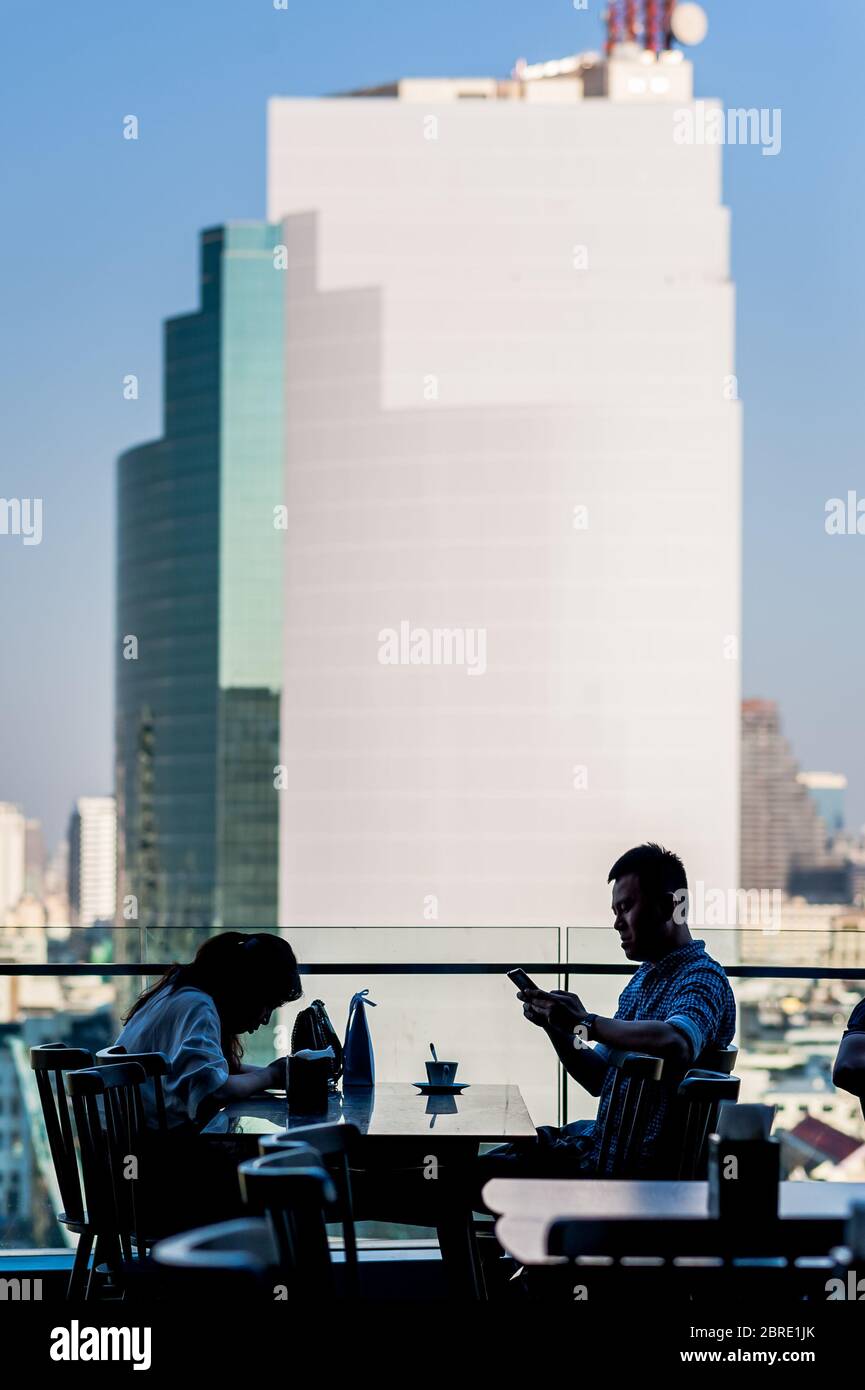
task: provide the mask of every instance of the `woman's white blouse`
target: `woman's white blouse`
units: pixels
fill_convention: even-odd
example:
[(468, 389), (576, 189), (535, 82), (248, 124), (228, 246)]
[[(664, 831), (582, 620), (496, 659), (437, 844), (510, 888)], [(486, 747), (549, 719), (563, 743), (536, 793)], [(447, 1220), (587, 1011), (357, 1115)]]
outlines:
[[(221, 1047), (221, 1025), (215, 1003), (209, 994), (190, 985), (174, 990), (167, 988), (156, 994), (125, 1025), (116, 1041), (130, 1053), (159, 1051), (167, 1054), (170, 1059), (169, 1071), (163, 1082), (168, 1126), (172, 1127), (195, 1120), (201, 1102), (224, 1084), (229, 1075), (229, 1068)], [(149, 1085), (142, 1089), (148, 1123), (155, 1122), (154, 1102)]]

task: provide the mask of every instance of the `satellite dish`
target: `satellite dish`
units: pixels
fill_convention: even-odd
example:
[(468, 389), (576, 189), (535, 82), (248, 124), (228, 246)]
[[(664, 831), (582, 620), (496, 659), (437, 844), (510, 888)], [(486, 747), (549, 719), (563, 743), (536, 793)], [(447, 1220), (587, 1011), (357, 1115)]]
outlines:
[(695, 3), (679, 3), (674, 8), (671, 20), (671, 27), (673, 35), (677, 41), (687, 46), (696, 46), (704, 40), (708, 32), (708, 19), (706, 13), (700, 5)]

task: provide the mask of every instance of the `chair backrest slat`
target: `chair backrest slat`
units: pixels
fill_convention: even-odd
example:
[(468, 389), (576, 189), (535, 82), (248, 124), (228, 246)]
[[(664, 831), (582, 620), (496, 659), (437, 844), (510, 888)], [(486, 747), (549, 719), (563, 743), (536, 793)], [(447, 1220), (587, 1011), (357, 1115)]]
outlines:
[(70, 1103), (63, 1076), (72, 1071), (92, 1065), (93, 1058), (89, 1052), (59, 1043), (41, 1045), (30, 1050), (30, 1061), (36, 1080), (52, 1160), (63, 1206), (63, 1220), (74, 1225), (85, 1223), (86, 1215), (78, 1167)]

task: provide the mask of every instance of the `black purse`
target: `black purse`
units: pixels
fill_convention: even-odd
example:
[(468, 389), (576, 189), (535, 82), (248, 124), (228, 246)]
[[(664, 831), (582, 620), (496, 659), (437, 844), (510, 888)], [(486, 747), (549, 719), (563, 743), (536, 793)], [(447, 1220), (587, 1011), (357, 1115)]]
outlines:
[(306, 1049), (317, 1051), (331, 1047), (334, 1053), (328, 1085), (330, 1090), (336, 1090), (337, 1083), (343, 1072), (343, 1047), (334, 1029), (322, 1000), (314, 1000), (309, 1006), (298, 1013), (295, 1019), (291, 1037), (291, 1054)]

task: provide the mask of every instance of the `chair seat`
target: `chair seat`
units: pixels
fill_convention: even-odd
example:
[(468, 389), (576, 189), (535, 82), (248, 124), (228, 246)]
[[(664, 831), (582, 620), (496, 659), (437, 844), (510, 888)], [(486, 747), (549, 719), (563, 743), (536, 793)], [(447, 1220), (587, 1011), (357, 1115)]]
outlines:
[(69, 1218), (64, 1211), (57, 1214), (57, 1222), (62, 1224), (71, 1232), (80, 1234), (86, 1230), (90, 1229), (90, 1224), (87, 1218), (86, 1214), (81, 1218)]

